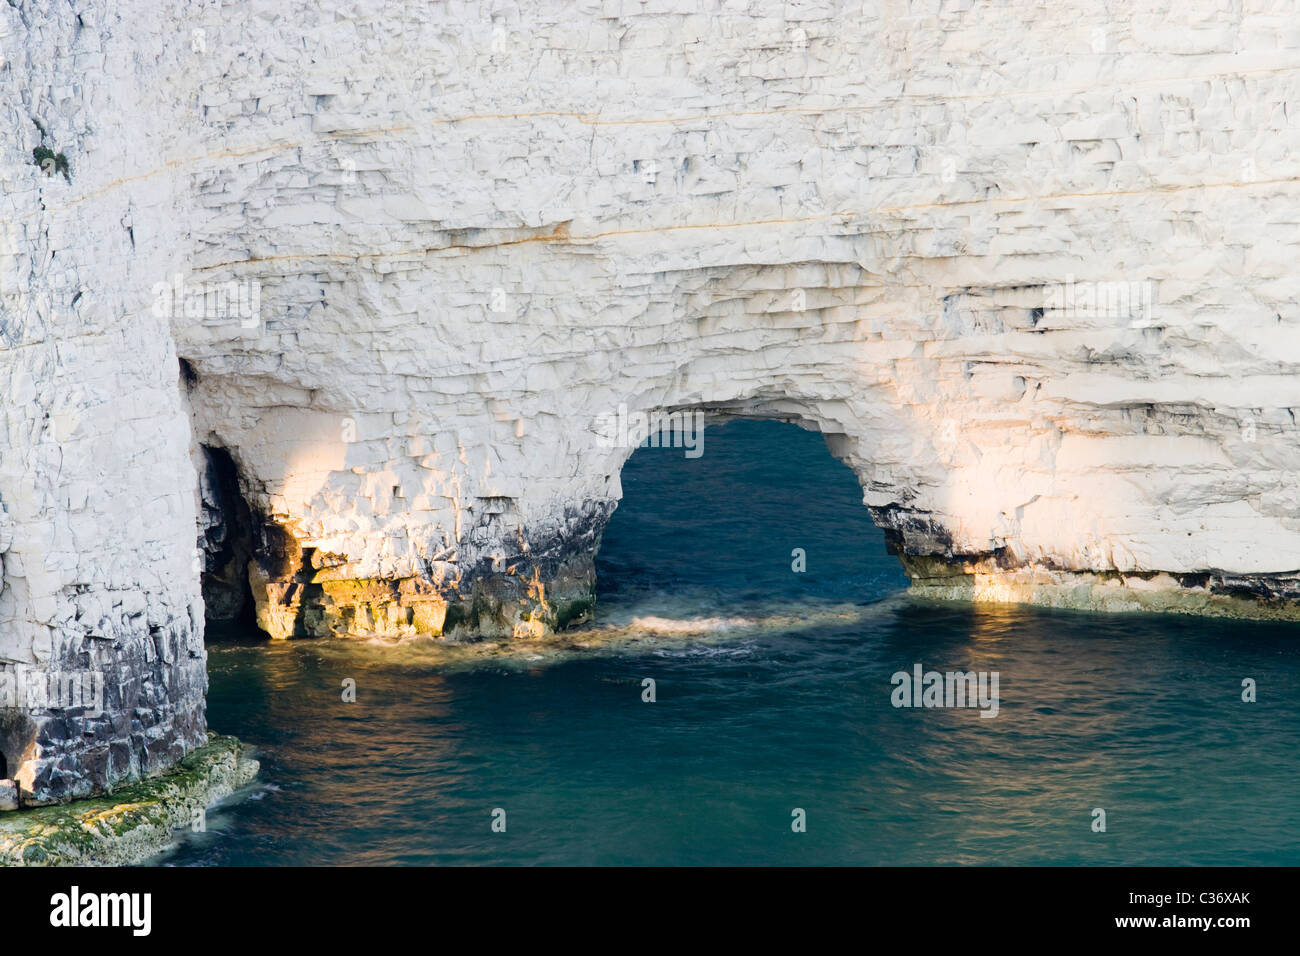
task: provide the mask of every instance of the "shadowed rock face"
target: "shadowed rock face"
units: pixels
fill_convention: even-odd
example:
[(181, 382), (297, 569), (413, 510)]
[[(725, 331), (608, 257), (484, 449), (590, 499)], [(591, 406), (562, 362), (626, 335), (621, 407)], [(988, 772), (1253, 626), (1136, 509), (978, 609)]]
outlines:
[(37, 667), (9, 666), (0, 679), (7, 701), (16, 689), (24, 705), (0, 710), (0, 741), (23, 805), (45, 804), (98, 793), (166, 768), (205, 740), (204, 696), (207, 688), (206, 659), (188, 622), (149, 629), (137, 638), (121, 633), (109, 640), (93, 639), (80, 646), (65, 644), (60, 656)]
[(254, 518), (242, 496), (235, 464), (225, 450), (203, 446), (203, 459), (199, 472), (202, 533), (199, 540), (199, 547), (203, 553), (202, 591), (206, 620), (210, 623), (246, 622), (255, 611), (249, 582), (248, 567), (253, 555)]
[[(0, 143), (0, 386), (5, 392), (0, 449), (0, 671), (102, 668), (110, 707), (103, 721), (16, 705), (0, 738), (10, 768), (34, 800), (58, 797), (171, 762), (202, 734), (204, 592), (214, 618), (251, 613), (271, 635), (400, 633), (530, 635), (579, 619), (591, 609), (592, 557), (632, 448), (600, 431), (610, 415), (698, 409), (710, 419), (774, 416), (817, 429), (854, 472), (922, 594), (1085, 607), (1292, 616), (1300, 557), (1300, 317), (1295, 310), (1296, 122), (1275, 105), (1300, 97), (1300, 53), (1282, 0), (1200, 22), (1155, 0), (1098, 13), (1019, 2), (908, 16), (888, 2), (593, 14), (556, 0), (493, 19), (451, 6), (364, 0), (340, 14), (292, 3), (243, 17), (230, 4), (188, 15), (183, 28), (150, 10), (90, 0), (72, 17), (28, 3), (0, 4), (0, 42), (13, 83), (0, 87), (0, 108), (15, 130)], [(69, 176), (46, 176), (30, 159), (41, 145), (68, 157)], [(213, 475), (204, 447), (225, 450), (231, 468)]]

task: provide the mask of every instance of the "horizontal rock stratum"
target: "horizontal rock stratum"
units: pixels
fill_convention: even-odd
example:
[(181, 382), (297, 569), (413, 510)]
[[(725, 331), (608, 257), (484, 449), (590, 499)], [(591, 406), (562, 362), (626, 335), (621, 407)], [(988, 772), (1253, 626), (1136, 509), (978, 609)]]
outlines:
[(1300, 316), (1295, 265), (1300, 237), (1300, 31), (1292, 4), (912, 3), (533, 2), (511, 5), (227, 0), (172, 18), (146, 3), (0, 4), (0, 383), (5, 395), (0, 457), (0, 668), (101, 673), (105, 709), (10, 707), (0, 727), (0, 749), (26, 803), (77, 796), (169, 765), (205, 738), (203, 618), (252, 614), (272, 636), (392, 633), (534, 635), (585, 618), (593, 601), (593, 557), (632, 449), (608, 440), (597, 423), (616, 413), (701, 412), (708, 421), (775, 417), (818, 430), (861, 480), (866, 505), (924, 595), (1090, 607), (1300, 618)]

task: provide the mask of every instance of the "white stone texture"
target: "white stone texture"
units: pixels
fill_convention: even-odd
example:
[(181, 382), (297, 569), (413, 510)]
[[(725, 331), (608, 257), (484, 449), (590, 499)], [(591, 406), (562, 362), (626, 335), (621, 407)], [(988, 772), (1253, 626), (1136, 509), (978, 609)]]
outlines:
[[(198, 444), (226, 447), (240, 468), (249, 504), (349, 579), (426, 579), (438, 588), (562, 543), (620, 499), (619, 471), (632, 449), (601, 447), (594, 421), (621, 406), (791, 418), (819, 430), (862, 480), (865, 502), (910, 555), (991, 561), (1008, 570), (1277, 576), (1300, 569), (1300, 314), (1295, 260), (1300, 243), (1300, 18), (1293, 0), (1082, 2), (595, 2), (463, 3), (327, 2), (114, 3), (1, 4), (0, 118), (7, 131), (0, 149), (0, 386), (6, 397), (0, 464), (4, 589), (0, 593), (0, 657), (40, 663), (61, 645), (179, 626), (186, 659), (202, 670), (201, 612), (194, 554)], [(259, 314), (155, 315), (153, 289), (180, 274), (187, 284), (257, 289)], [(71, 184), (30, 164), (39, 122), (71, 162)], [(193, 364), (198, 384), (178, 389), (177, 355)], [(403, 620), (359, 621), (350, 629), (403, 629)]]

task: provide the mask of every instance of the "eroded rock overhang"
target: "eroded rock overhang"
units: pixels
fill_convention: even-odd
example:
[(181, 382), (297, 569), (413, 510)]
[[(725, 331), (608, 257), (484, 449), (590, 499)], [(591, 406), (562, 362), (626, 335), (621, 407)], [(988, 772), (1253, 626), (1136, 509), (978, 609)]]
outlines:
[[(891, 533), (920, 589), (941, 596), (1288, 616), (1296, 604), (1300, 331), (1294, 273), (1297, 125), (1278, 104), (1296, 100), (1299, 56), (1284, 5), (1257, 4), (1210, 23), (1171, 23), (1167, 4), (1137, 3), (1101, 14), (1024, 2), (901, 17), (886, 3), (592, 17), (558, 0), (492, 18), (441, 5), (364, 3), (353, 16), (280, 8), (256, 18), (204, 7), (178, 26), (151, 10), (88, 0), (73, 14), (28, 3), (0, 5), (7, 62), (0, 106), (14, 133), (1, 142), (0, 361), (6, 398), (0, 477), (0, 671), (98, 668), (120, 689), (105, 723), (62, 708), (16, 707), (4, 757), (36, 801), (152, 771), (203, 739), (203, 570), (239, 559), (199, 540), (205, 447), (229, 454), (249, 516), (250, 590), (262, 625), (277, 634), (400, 630), (529, 633), (582, 617), (600, 525), (620, 496), (618, 472), (631, 449), (602, 446), (592, 422), (611, 412), (723, 407), (737, 414), (795, 418), (822, 431), (863, 483), (865, 505)], [(31, 160), (36, 146), (67, 155), (70, 176), (46, 175)]]

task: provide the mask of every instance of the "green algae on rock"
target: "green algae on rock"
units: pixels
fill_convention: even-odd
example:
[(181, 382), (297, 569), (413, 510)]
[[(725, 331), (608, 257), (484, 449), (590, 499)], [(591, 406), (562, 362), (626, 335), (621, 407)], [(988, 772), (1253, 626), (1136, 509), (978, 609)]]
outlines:
[(208, 733), (208, 743), (188, 754), (169, 772), (121, 788), (111, 795), (0, 815), (0, 865), (16, 866), (107, 865), (135, 864), (164, 850), (174, 839), (174, 830), (191, 825), (197, 812), (212, 806), (255, 778), (260, 765), (236, 738)]

